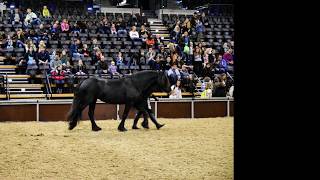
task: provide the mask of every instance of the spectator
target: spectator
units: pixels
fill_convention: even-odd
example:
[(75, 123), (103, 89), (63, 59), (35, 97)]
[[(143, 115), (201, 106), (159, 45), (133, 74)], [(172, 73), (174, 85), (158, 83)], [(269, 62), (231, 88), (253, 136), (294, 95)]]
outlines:
[(203, 61), (202, 56), (200, 52), (200, 49), (197, 45), (194, 53), (194, 57), (193, 60), (194, 58), (193, 64), (194, 68), (194, 72), (199, 76), (201, 75), (202, 67), (202, 63)]
[(6, 40), (5, 47), (7, 49), (13, 49), (14, 48), (13, 45), (13, 40), (12, 40), (10, 35), (8, 35)]
[(10, 18), (12, 25), (17, 24), (21, 24), (21, 22), (23, 19), (23, 15), (20, 13), (18, 8), (17, 7), (14, 11), (13, 13), (12, 11)]
[(106, 60), (105, 62), (105, 58), (106, 57), (102, 56), (101, 57), (97, 63), (97, 68), (96, 73), (99, 74), (100, 78), (101, 76), (101, 74), (107, 74), (108, 72), (108, 66)]
[(166, 59), (168, 55), (168, 52), (166, 51), (164, 46), (160, 46), (160, 53), (159, 51), (158, 56), (161, 56)]
[(115, 25), (116, 24), (112, 23), (111, 28), (111, 34), (117, 34), (117, 30)]
[(182, 67), (180, 71), (182, 84), (188, 84), (188, 83), (190, 79), (190, 75), (186, 65), (182, 65)]
[(177, 24), (174, 28), (174, 29), (171, 33), (171, 38), (177, 42), (178, 38), (180, 34), (180, 28)]
[(61, 31), (67, 33), (69, 33), (69, 28), (70, 28), (67, 20), (65, 19), (63, 19), (63, 22), (61, 24)]
[(173, 64), (175, 65), (172, 65), (170, 69), (169, 69), (167, 74), (169, 78), (171, 84), (174, 84), (178, 81), (176, 80), (180, 80), (181, 76), (181, 75), (177, 67), (177, 65)]
[(225, 52), (222, 58), (225, 60), (226, 60), (227, 64), (232, 65), (233, 65), (233, 62), (232, 49), (228, 49), (226, 53)]
[(117, 33), (120, 34), (127, 34), (126, 28), (127, 26), (125, 22), (120, 16), (118, 19), (118, 21), (116, 25), (118, 30)]
[(37, 49), (32, 40), (28, 40), (25, 46), (25, 50), (26, 52), (30, 50), (31, 48), (32, 50), (32, 52), (36, 52)]
[(81, 58), (75, 66), (76, 75), (80, 76), (85, 75), (87, 71), (86, 68), (85, 64), (83, 64), (83, 60), (82, 62)]
[(43, 6), (42, 15), (44, 18), (48, 18), (52, 16), (51, 15), (49, 9), (48, 10), (47, 6)]
[(171, 90), (171, 92), (169, 98), (175, 99), (179, 99), (182, 98), (181, 87), (181, 82), (179, 79), (174, 86), (173, 84), (171, 87), (172, 92)]
[(149, 47), (153, 47), (155, 43), (154, 39), (151, 34), (150, 32), (148, 35), (147, 41), (146, 39), (146, 43), (147, 49)]
[(52, 72), (56, 70), (58, 70), (56, 69), (60, 66), (62, 66), (62, 62), (58, 55), (59, 54), (55, 54), (54, 56), (54, 60), (50, 63), (51, 69)]
[(24, 22), (25, 26), (33, 25), (38, 24), (40, 24), (40, 21), (35, 13), (33, 12), (32, 11), (29, 7), (27, 10), (27, 14)]
[(100, 21), (98, 31), (100, 32), (98, 33), (105, 34), (110, 34), (110, 26), (106, 17), (104, 17), (102, 21)]
[(49, 40), (48, 33), (49, 32), (45, 29), (43, 24), (41, 24), (40, 23), (39, 28), (38, 30), (37, 28), (38, 40), (47, 40), (45, 41)]
[(228, 94), (227, 92), (227, 96), (232, 97), (233, 97), (234, 88), (233, 84), (229, 89)]
[(63, 70), (70, 71), (72, 67), (70, 62), (70, 58), (68, 57), (65, 49), (63, 49), (61, 53), (60, 58), (62, 65)]
[(195, 12), (192, 17), (190, 21), (190, 23), (191, 27), (195, 27), (196, 25), (196, 20), (198, 19), (197, 15), (198, 16), (196, 12)]
[(203, 71), (202, 77), (206, 77), (213, 78), (214, 74), (213, 70), (212, 72), (212, 67), (210, 63), (207, 63), (204, 68)]
[(187, 65), (191, 65), (193, 60), (193, 52), (194, 54), (193, 42), (190, 42), (189, 50), (189, 54), (186, 55), (186, 63)]
[(81, 29), (80, 28), (78, 24), (79, 23), (75, 23), (72, 29), (71, 28), (72, 32), (72, 33), (77, 34), (79, 34)]
[(140, 28), (139, 34), (143, 42), (145, 42), (147, 40), (148, 34), (147, 30), (146, 30), (144, 25), (141, 25), (141, 30)]
[(227, 78), (225, 73), (223, 73), (214, 78), (214, 82), (213, 87), (214, 85), (213, 97), (226, 97), (227, 88), (226, 85)]
[(126, 62), (125, 62), (121, 52), (119, 52), (116, 58), (116, 65), (119, 66), (126, 65)]
[(211, 98), (212, 96), (212, 84), (213, 83), (209, 82), (207, 83), (206, 84), (205, 89), (201, 94), (201, 98)]
[(81, 41), (79, 39), (75, 39), (71, 45), (70, 47), (70, 51), (71, 57), (73, 57), (79, 59), (80, 57), (79, 48), (80, 50)]
[[(38, 63), (36, 58), (36, 54), (33, 48), (29, 48), (26, 52), (24, 58), (26, 60), (27, 64), (27, 68), (26, 73), (32, 76), (33, 78), (36, 74), (36, 72), (38, 68)], [(31, 81), (33, 81), (32, 79)]]
[(203, 24), (200, 20), (196, 20), (196, 26), (197, 40), (199, 43), (200, 39), (201, 38), (203, 37), (203, 34), (205, 30), (205, 28)]
[(182, 25), (182, 32), (188, 32), (189, 33), (191, 28), (191, 24), (189, 18), (186, 18)]
[(146, 54), (146, 63), (149, 64), (149, 61), (153, 60), (154, 62), (156, 54), (156, 53), (151, 46), (150, 48), (149, 46), (149, 49), (147, 53)]
[(116, 66), (114, 61), (112, 61), (110, 67), (109, 65), (108, 71), (111, 76), (112, 79), (114, 75), (119, 75), (119, 73), (117, 71), (117, 66)]
[(39, 65), (45, 65), (49, 63), (50, 59), (49, 53), (45, 48), (45, 46), (41, 45), (43, 46), (40, 46), (37, 54), (37, 58), (39, 62)]
[(181, 69), (184, 64), (184, 62), (180, 56), (178, 56), (176, 62), (177, 68), (180, 69)]
[(90, 52), (88, 49), (88, 48), (87, 44), (83, 44), (83, 48), (82, 48), (80, 53), (83, 54), (84, 57), (89, 57), (91, 53)]
[(94, 55), (92, 57), (92, 65), (94, 65), (101, 60), (101, 59), (103, 55), (100, 49), (98, 48), (97, 47), (94, 51)]
[(98, 38), (93, 38), (91, 48), (89, 48), (89, 51), (92, 52), (95, 50), (93, 49), (101, 49), (100, 44), (97, 39)]
[(25, 37), (23, 32), (22, 29), (18, 29), (16, 33), (13, 37), (13, 39), (17, 40), (16, 41), (16, 48), (24, 48)]
[(38, 49), (39, 48), (44, 48), (45, 50), (46, 46), (46, 45), (44, 41), (42, 39), (39, 43)]
[(134, 26), (132, 26), (130, 33), (129, 31), (129, 35), (131, 39), (131, 40), (138, 39), (139, 39), (139, 34), (136, 30), (136, 27)]
[(63, 91), (63, 89), (65, 81), (65, 72), (66, 71), (62, 70), (62, 66), (60, 66), (62, 65), (58, 66), (55, 70), (51, 72), (52, 79), (53, 79), (55, 83), (57, 88), (56, 89), (56, 93), (61, 94)]
[(217, 64), (216, 73), (223, 73), (227, 72), (227, 67), (228, 69), (227, 62), (226, 60), (222, 58), (222, 55), (218, 55), (217, 63), (215, 64)]

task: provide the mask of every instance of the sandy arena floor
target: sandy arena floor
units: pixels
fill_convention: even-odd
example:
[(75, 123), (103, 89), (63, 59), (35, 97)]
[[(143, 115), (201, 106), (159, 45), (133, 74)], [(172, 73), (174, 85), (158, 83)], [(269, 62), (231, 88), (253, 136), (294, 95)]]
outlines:
[(132, 120), (128, 120), (126, 124), (127, 132), (117, 132), (118, 121), (96, 121), (103, 130), (99, 132), (91, 132), (90, 121), (83, 121), (72, 131), (67, 130), (67, 122), (42, 122), (0, 123), (0, 180), (23, 179), (111, 179), (129, 180), (134, 179), (196, 179), (205, 179), (222, 180), (233, 179), (233, 118), (216, 118), (212, 119), (197, 119), (193, 120), (187, 119), (157, 119), (161, 123), (167, 124), (161, 130), (157, 130), (150, 120), (150, 130), (141, 129), (137, 130), (131, 130)]

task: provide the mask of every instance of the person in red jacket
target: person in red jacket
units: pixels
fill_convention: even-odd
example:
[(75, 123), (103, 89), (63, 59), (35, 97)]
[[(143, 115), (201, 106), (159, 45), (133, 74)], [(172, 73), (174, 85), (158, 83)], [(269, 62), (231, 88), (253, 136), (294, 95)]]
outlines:
[(62, 70), (62, 66), (58, 66), (57, 69), (51, 72), (52, 79), (53, 79), (56, 85), (57, 90), (56, 92), (60, 94), (62, 93), (64, 84), (65, 82), (65, 72), (66, 71)]

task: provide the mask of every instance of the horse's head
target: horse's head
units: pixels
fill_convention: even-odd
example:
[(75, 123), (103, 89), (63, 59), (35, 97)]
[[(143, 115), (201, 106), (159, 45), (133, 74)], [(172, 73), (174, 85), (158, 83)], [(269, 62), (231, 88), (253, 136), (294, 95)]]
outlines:
[(158, 86), (160, 90), (168, 93), (171, 92), (170, 82), (168, 77), (166, 73), (163, 71), (159, 72), (157, 73), (159, 73), (158, 82)]

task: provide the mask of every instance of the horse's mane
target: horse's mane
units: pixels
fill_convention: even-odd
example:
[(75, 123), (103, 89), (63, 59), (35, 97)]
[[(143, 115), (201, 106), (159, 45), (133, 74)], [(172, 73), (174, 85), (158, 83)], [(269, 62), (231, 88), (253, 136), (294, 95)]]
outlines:
[[(138, 89), (144, 93), (147, 93), (157, 84), (150, 84), (152, 79), (155, 79), (159, 77), (159, 72), (150, 70), (145, 70), (147, 71), (141, 71), (134, 74), (129, 77), (133, 80), (132, 81), (134, 86)], [(145, 95), (149, 96), (147, 94)], [(148, 84), (145, 84), (146, 83)]]

